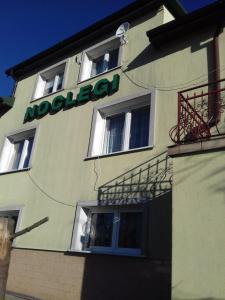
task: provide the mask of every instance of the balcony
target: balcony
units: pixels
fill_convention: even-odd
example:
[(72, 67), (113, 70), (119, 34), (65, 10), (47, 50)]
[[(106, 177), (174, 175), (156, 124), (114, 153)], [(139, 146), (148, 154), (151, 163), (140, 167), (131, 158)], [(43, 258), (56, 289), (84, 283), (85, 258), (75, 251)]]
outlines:
[(220, 137), (225, 136), (225, 117), (224, 113), (225, 105), (225, 79), (220, 80), (220, 81), (209, 83), (178, 92), (178, 105), (177, 124), (169, 132), (170, 137), (174, 143), (178, 145), (197, 142)]

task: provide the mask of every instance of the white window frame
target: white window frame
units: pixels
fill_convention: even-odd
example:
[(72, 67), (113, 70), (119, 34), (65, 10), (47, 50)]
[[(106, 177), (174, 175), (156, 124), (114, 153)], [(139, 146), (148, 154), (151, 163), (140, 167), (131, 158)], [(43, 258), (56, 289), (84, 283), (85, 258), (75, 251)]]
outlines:
[[(67, 59), (53, 65), (52, 66), (42, 70), (37, 74), (36, 80), (32, 96), (31, 102), (32, 102), (44, 97), (48, 97), (48, 96), (63, 90), (65, 85), (67, 73), (68, 63), (68, 59)], [(51, 93), (44, 95), (46, 81), (43, 79), (45, 75), (46, 74), (50, 72), (55, 72), (55, 78), (53, 87), (53, 91)], [(57, 87), (59, 76), (57, 76), (59, 72), (60, 68), (61, 66), (63, 70), (64, 69), (64, 73), (63, 78), (62, 85), (61, 89), (56, 89)]]
[[(13, 172), (30, 169), (32, 164), (32, 159), (35, 146), (36, 142), (37, 133), (37, 129), (36, 125), (31, 127), (22, 129), (23, 130), (18, 130), (11, 133), (6, 136), (5, 136), (3, 145), (1, 150), (0, 161), (0, 174), (8, 173)], [(11, 169), (12, 157), (13, 159), (14, 152), (14, 148), (13, 146), (15, 142), (19, 141), (21, 140), (25, 140), (25, 141), (22, 152), (19, 165), (17, 169)], [(24, 163), (26, 156), (26, 152), (29, 144), (28, 139), (28, 138), (32, 136), (34, 137), (32, 148), (30, 155), (28, 167), (23, 168), (22, 166)]]
[[(154, 148), (154, 136), (155, 114), (155, 91), (153, 90), (135, 94), (137, 95), (130, 96), (115, 100), (110, 103), (104, 104), (98, 106), (94, 109), (91, 129), (90, 140), (88, 150), (87, 157), (96, 157), (108, 155), (114, 155), (118, 153), (125, 152), (140, 150), (144, 148)], [(131, 122), (131, 111), (140, 108), (149, 106), (150, 111), (149, 130), (148, 145), (144, 147), (140, 147), (129, 149), (129, 137)], [(107, 117), (115, 115), (121, 113), (125, 113), (125, 125), (123, 142), (123, 146), (121, 151), (110, 153), (104, 153), (104, 141), (106, 126), (106, 121)]]
[[(78, 79), (78, 83), (82, 82), (101, 75), (113, 70), (121, 66), (122, 64), (122, 50), (123, 46), (121, 43), (120, 39), (116, 37), (111, 37), (87, 49), (82, 52), (82, 58)], [(92, 70), (92, 61), (97, 58), (103, 55), (105, 56), (106, 60), (108, 60), (108, 55), (111, 50), (117, 49), (118, 48), (119, 49), (118, 58), (118, 62), (116, 67), (109, 69), (106, 70), (101, 73), (92, 76), (91, 74)]]
[[(14, 216), (18, 216), (17, 222), (15, 230), (15, 232), (18, 232), (20, 229), (21, 222), (22, 216), (22, 212), (24, 205), (15, 205), (10, 206), (0, 207), (0, 217), (7, 217)], [(16, 247), (16, 240), (17, 239), (13, 240), (12, 246)]]
[[(145, 240), (142, 240), (142, 247), (137, 249), (138, 248), (121, 248), (117, 247), (119, 235), (119, 224), (115, 226), (116, 218), (119, 219), (119, 214), (122, 212), (141, 212), (143, 216), (142, 225), (142, 230), (139, 235), (142, 235), (142, 239), (145, 239), (145, 231), (144, 227), (146, 224), (146, 217), (147, 219), (146, 211), (146, 207), (137, 205), (135, 206), (130, 205), (122, 206), (111, 206), (113, 205), (105, 206), (99, 206), (97, 201), (81, 201), (83, 202), (78, 202), (76, 210), (71, 245), (69, 251), (74, 252), (94, 253), (115, 255), (136, 256), (143, 256), (145, 251), (144, 246), (146, 242)], [(114, 220), (112, 242), (112, 247), (95, 246), (88, 248), (84, 248), (84, 239), (88, 238), (87, 234), (84, 230), (90, 221), (89, 216), (90, 213), (114, 213)]]

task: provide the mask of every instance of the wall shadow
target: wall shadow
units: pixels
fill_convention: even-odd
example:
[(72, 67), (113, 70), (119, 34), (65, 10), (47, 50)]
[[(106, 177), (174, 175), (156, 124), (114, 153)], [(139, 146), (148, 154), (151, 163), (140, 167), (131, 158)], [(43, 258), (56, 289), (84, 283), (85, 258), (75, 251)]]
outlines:
[(170, 56), (185, 49), (190, 48), (190, 52), (193, 53), (205, 48), (207, 52), (208, 70), (210, 73), (214, 69), (213, 62), (213, 48), (212, 41), (207, 41), (212, 38), (212, 33), (209, 29), (207, 32), (203, 31), (199, 31), (198, 35), (189, 34), (174, 40), (168, 42), (162, 46), (156, 47), (150, 43), (127, 65), (126, 71), (130, 71), (136, 69), (145, 65)]
[(148, 202), (158, 198), (163, 195), (168, 193), (172, 188), (172, 160), (168, 157), (166, 152), (163, 152), (155, 157), (142, 163), (108, 182), (98, 188), (98, 199), (99, 205), (118, 205), (139, 204)]
[(81, 300), (125, 300), (142, 299), (167, 300), (171, 299), (171, 255), (172, 227), (172, 181), (171, 177), (172, 173), (172, 164), (165, 152), (156, 157), (143, 163), (113, 179), (100, 187), (99, 188), (98, 198), (100, 206), (137, 205), (137, 206), (144, 205), (148, 213), (147, 221), (145, 225), (146, 229), (146, 250), (143, 257), (131, 257), (95, 254), (86, 255)]

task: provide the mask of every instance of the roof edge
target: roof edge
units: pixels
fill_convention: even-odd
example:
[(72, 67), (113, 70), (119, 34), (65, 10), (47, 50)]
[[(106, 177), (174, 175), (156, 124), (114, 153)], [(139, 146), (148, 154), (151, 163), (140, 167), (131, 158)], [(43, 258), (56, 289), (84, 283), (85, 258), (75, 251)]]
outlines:
[(160, 6), (164, 4), (172, 14), (176, 17), (180, 17), (186, 14), (182, 6), (180, 5), (179, 0), (138, 0), (134, 2), (114, 13), (104, 18), (89, 26), (68, 38), (61, 41), (41, 52), (22, 62), (7, 69), (5, 72), (6, 75), (11, 77), (15, 80), (20, 78), (30, 71), (35, 67), (34, 65), (42, 62), (42, 65), (45, 65), (47, 59), (56, 59), (56, 51), (57, 53), (57, 57), (62, 57), (64, 53), (68, 53), (69, 49), (76, 43), (78, 44), (78, 47), (85, 43), (89, 40), (91, 36), (95, 37), (101, 34), (109, 29), (109, 27), (118, 26), (118, 22), (121, 22), (121, 19), (127, 17), (127, 22), (137, 18), (138, 16), (142, 16), (147, 13), (151, 9), (155, 9)]
[(186, 9), (184, 7), (180, 2), (179, 0), (172, 1), (170, 0), (165, 0), (165, 5), (172, 14), (176, 17), (182, 17), (186, 15), (187, 13)]
[(146, 32), (147, 37), (148, 35), (149, 40), (154, 46), (159, 47), (167, 43), (176, 39), (182, 37), (186, 34), (193, 32), (195, 32), (199, 29), (205, 28), (213, 25), (214, 24), (219, 24), (224, 16), (225, 0), (219, 0), (209, 5), (194, 11), (187, 15), (182, 18), (176, 19), (168, 23), (162, 25), (156, 28), (150, 30)]

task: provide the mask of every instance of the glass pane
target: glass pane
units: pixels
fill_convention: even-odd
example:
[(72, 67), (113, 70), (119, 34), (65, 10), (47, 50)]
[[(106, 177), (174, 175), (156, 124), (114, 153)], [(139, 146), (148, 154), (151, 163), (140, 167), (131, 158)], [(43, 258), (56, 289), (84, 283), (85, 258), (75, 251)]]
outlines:
[(120, 219), (119, 238), (118, 247), (121, 248), (136, 248), (140, 249), (141, 247), (141, 236), (142, 230), (141, 226), (142, 220), (142, 213), (140, 212), (123, 212), (125, 213), (120, 213)]
[(63, 81), (64, 73), (59, 73), (58, 75), (59, 79), (58, 77), (58, 83), (56, 89), (57, 90), (58, 90), (62, 89), (62, 85)]
[(117, 67), (118, 63), (118, 61), (119, 49), (115, 49), (114, 51), (113, 49), (110, 53), (110, 56), (108, 69), (111, 69)]
[(149, 134), (149, 127), (150, 111), (149, 107), (145, 107), (131, 112), (131, 124), (130, 137), (130, 141), (129, 148), (131, 149), (141, 147), (148, 146)]
[(48, 94), (52, 93), (54, 84), (54, 78), (47, 80), (46, 81), (44, 92), (44, 95), (48, 95)]
[(12, 219), (13, 219), (14, 222), (13, 227), (13, 233), (15, 233), (18, 220), (18, 215), (14, 216), (8, 216)]
[(111, 247), (112, 245), (112, 238), (113, 224), (113, 220), (114, 214), (112, 213), (92, 213), (91, 216), (91, 225), (88, 244), (88, 247), (98, 246), (107, 247)]
[(30, 158), (33, 145), (34, 137), (30, 137), (28, 140), (28, 146), (27, 151), (24, 162), (23, 167), (23, 168), (27, 168), (29, 166), (29, 162)]
[(91, 76), (94, 76), (101, 73), (105, 71), (104, 68), (104, 55), (101, 56), (97, 58), (92, 61), (92, 67)]
[(122, 150), (123, 142), (123, 137), (125, 118), (125, 114), (121, 114), (123, 115), (119, 115), (111, 117), (107, 119), (107, 128), (105, 138), (105, 143), (104, 141), (105, 147), (105, 153), (111, 153), (115, 152), (120, 151)]
[(14, 144), (14, 155), (12, 161), (12, 170), (14, 170), (18, 169), (22, 153), (24, 144), (24, 140), (16, 142)]

